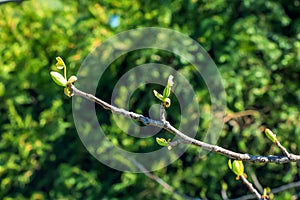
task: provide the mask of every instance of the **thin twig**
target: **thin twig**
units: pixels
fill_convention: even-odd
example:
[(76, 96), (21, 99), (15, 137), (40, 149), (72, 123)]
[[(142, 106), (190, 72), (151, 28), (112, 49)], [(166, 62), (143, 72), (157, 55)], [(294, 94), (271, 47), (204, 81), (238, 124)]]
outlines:
[(125, 116), (125, 117), (134, 119), (141, 122), (145, 125), (158, 127), (163, 128), (173, 134), (177, 136), (186, 143), (192, 144), (200, 147), (205, 150), (214, 152), (225, 156), (229, 158), (246, 161), (252, 162), (267, 163), (275, 163), (279, 164), (300, 161), (300, 156), (293, 154), (289, 154), (289, 157), (285, 156), (255, 156), (250, 154), (244, 153), (239, 153), (214, 145), (203, 142), (190, 137), (173, 127), (168, 121), (155, 120), (145, 116), (119, 108), (115, 107), (100, 99), (91, 94), (86, 93), (78, 89), (71, 83), (68, 87), (73, 91), (74, 95), (80, 96), (92, 101), (100, 105), (105, 109), (109, 110), (114, 113)]
[(163, 187), (173, 195), (182, 198), (180, 199), (195, 200), (202, 200), (199, 198), (195, 198), (188, 196), (188, 195), (177, 192), (172, 186), (167, 183), (162, 179), (156, 175), (149, 172), (148, 171), (142, 164), (138, 162), (134, 159), (130, 158), (127, 158), (139, 169), (149, 178), (155, 181)]
[(263, 189), (264, 191), (263, 187), (260, 183), (256, 175), (253, 171), (251, 167), (250, 177), (251, 176), (253, 183), (260, 193), (263, 193)]
[[(271, 193), (273, 194), (277, 194), (284, 191), (298, 187), (300, 187), (300, 181), (298, 181), (296, 182), (291, 183), (284, 185), (283, 185), (279, 187), (271, 189)], [(247, 194), (249, 195), (245, 195), (237, 198), (231, 199), (229, 200), (247, 200), (254, 199), (256, 196), (253, 194)]]
[(242, 175), (240, 177), (244, 183), (249, 189), (253, 194), (254, 192), (254, 196), (255, 195), (257, 199), (262, 199), (262, 196), (261, 195), (253, 186), (247, 179), (247, 178)]
[(284, 185), (273, 189), (271, 189), (271, 193), (276, 194), (276, 193), (280, 193), (280, 192), (288, 190), (293, 188), (300, 187), (300, 181), (296, 182), (295, 182)]
[(286, 150), (286, 148), (282, 146), (280, 142), (277, 140), (275, 143), (283, 153), (283, 154), (289, 158), (291, 157), (290, 153)]
[(226, 189), (222, 188), (221, 192), (221, 196), (223, 200), (228, 200), (228, 198), (227, 194)]

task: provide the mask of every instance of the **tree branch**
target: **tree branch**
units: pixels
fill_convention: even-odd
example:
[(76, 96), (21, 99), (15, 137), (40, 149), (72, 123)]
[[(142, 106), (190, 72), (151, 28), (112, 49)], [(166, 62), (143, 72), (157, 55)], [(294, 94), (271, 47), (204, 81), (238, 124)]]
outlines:
[(262, 155), (257, 156), (245, 153), (240, 153), (229, 150), (219, 146), (206, 143), (195, 139), (188, 136), (175, 128), (167, 121), (155, 120), (145, 116), (116, 107), (98, 98), (91, 94), (86, 93), (76, 88), (72, 83), (67, 86), (72, 90), (74, 95), (80, 96), (84, 98), (94, 102), (100, 105), (105, 109), (109, 110), (114, 113), (125, 116), (125, 117), (134, 119), (143, 123), (144, 125), (157, 127), (162, 128), (177, 136), (185, 143), (192, 144), (200, 147), (205, 150), (214, 152), (225, 156), (232, 159), (241, 160), (250, 162), (267, 163), (275, 163), (279, 164), (300, 161), (300, 156), (293, 154), (289, 153), (288, 156), (273, 156), (275, 155), (267, 156), (260, 156)]
[(24, 1), (25, 0), (0, 0), (0, 4), (2, 4), (12, 2), (20, 3)]

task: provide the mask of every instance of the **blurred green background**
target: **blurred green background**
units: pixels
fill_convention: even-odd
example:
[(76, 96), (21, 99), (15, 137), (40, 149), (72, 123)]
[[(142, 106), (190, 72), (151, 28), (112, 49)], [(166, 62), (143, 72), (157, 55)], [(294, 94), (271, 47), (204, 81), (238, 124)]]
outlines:
[[(61, 56), (68, 66), (68, 73), (76, 74), (81, 63), (91, 50), (113, 35), (132, 28), (153, 26), (170, 28), (188, 35), (199, 42), (208, 52), (217, 65), (222, 76), (227, 94), (227, 106), (228, 120), (218, 141), (218, 145), (238, 152), (245, 152), (257, 155), (282, 154), (263, 134), (264, 127), (269, 127), (277, 134), (280, 141), (291, 152), (299, 154), (300, 134), (300, 116), (299, 112), (300, 98), (300, 0), (267, 0), (263, 1), (251, 0), (240, 1), (228, 0), (164, 0), (160, 1), (140, 0), (105, 0), (101, 1), (89, 0), (76, 1), (70, 0), (28, 0), (20, 4), (12, 3), (0, 4), (0, 138), (0, 199), (180, 199), (143, 174), (135, 174), (113, 170), (99, 162), (89, 154), (82, 144), (76, 132), (72, 115), (71, 99), (63, 95), (62, 89), (54, 84), (49, 75), (50, 70), (55, 69), (55, 56)], [(191, 146), (181, 158), (167, 167), (154, 173), (172, 186), (178, 192), (195, 198), (212, 199), (222, 199), (221, 190), (225, 191), (230, 199), (250, 193), (244, 184), (235, 180), (235, 175), (228, 170), (226, 157), (210, 153), (204, 157), (199, 157), (199, 149)], [(109, 67), (109, 76), (105, 76), (101, 87), (106, 92), (101, 94), (102, 99), (109, 100), (115, 82), (127, 71), (137, 65), (153, 62), (174, 66), (186, 76), (194, 87), (201, 109), (210, 111), (210, 98), (200, 79), (194, 76), (189, 63), (184, 63), (176, 57), (165, 52), (154, 50), (147, 50), (124, 55)], [(274, 188), (292, 182), (299, 181), (299, 164), (295, 163), (281, 165), (273, 164), (258, 164), (244, 163), (250, 181), (258, 179), (262, 186)], [(155, 144), (154, 137), (142, 142), (126, 135), (117, 127), (112, 125), (110, 113), (99, 108), (99, 120), (109, 133), (109, 137), (117, 144), (129, 150), (136, 151), (140, 148), (151, 150)], [(132, 99), (132, 109), (140, 113), (147, 113), (150, 105), (157, 102), (148, 88), (141, 88), (134, 94), (141, 99)], [(277, 199), (285, 199), (298, 198), (300, 189), (296, 188), (277, 194)], [(202, 115), (198, 139), (208, 126), (208, 114)], [(180, 122), (180, 113), (176, 111), (176, 105), (170, 109), (175, 110), (170, 116), (175, 125)], [(236, 118), (235, 113), (251, 110), (250, 115)]]

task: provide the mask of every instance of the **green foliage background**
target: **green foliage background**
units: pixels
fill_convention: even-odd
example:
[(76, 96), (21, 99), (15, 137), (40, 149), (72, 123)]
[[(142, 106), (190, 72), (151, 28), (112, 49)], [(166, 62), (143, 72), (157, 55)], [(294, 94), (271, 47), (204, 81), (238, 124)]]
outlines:
[[(0, 199), (176, 199), (174, 195), (143, 174), (135, 174), (116, 171), (100, 163), (89, 154), (82, 144), (76, 132), (72, 116), (71, 99), (64, 96), (62, 89), (54, 84), (49, 75), (49, 71), (54, 68), (55, 56), (62, 56), (69, 68), (69, 73), (75, 74), (83, 60), (93, 48), (114, 34), (133, 28), (153, 26), (170, 28), (186, 34), (199, 42), (208, 52), (216, 63), (223, 78), (227, 94), (227, 113), (232, 113), (247, 110), (257, 110), (259, 114), (228, 121), (217, 144), (236, 151), (258, 155), (281, 154), (262, 134), (264, 128), (269, 127), (277, 133), (279, 139), (291, 152), (299, 154), (300, 134), (299, 108), (300, 96), (299, 81), (300, 75), (300, 4), (298, 0), (283, 1), (267, 0), (263, 1), (249, 0), (242, 1), (208, 0), (168, 1), (128, 0), (120, 1), (114, 0), (90, 1), (29, 0), (20, 4), (10, 3), (0, 5), (0, 124)], [(233, 198), (249, 193), (246, 187), (240, 182), (235, 180), (235, 175), (227, 168), (227, 158), (214, 154), (199, 158), (199, 148), (191, 147), (180, 159), (164, 169), (154, 172), (181, 193), (194, 197), (213, 199), (221, 199), (221, 190), (227, 188), (227, 195)], [(210, 107), (209, 96), (200, 78), (194, 75), (190, 65), (182, 62), (173, 55), (155, 50), (146, 50), (125, 55), (112, 64), (99, 87), (102, 99), (109, 100), (114, 83), (127, 71), (136, 65), (152, 62), (161, 63), (174, 66), (184, 74), (194, 86), (201, 109), (209, 113)], [(247, 172), (251, 181), (255, 174), (263, 186), (272, 188), (299, 180), (299, 164), (294, 163), (281, 165), (244, 163)], [(143, 141), (135, 140), (124, 133), (111, 123), (112, 119), (110, 113), (99, 108), (99, 120), (109, 132), (109, 137), (116, 143), (129, 150), (136, 151), (140, 149), (151, 150), (155, 144), (154, 138)], [(156, 102), (151, 90), (142, 87), (135, 95), (140, 100), (132, 99), (132, 110), (146, 114), (151, 104)], [(206, 112), (202, 112), (198, 138), (201, 139), (201, 132), (207, 129), (208, 121)], [(297, 193), (297, 188), (278, 194), (277, 199), (289, 199)], [(179, 122), (180, 113), (176, 111), (176, 104), (169, 115), (175, 125)], [(113, 16), (119, 16), (120, 24), (116, 27), (111, 26), (110, 21)]]

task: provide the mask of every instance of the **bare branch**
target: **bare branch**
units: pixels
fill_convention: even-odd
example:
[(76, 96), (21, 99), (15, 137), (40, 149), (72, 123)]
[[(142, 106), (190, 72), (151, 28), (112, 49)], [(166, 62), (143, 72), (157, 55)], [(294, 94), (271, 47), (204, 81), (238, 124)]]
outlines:
[(125, 117), (134, 119), (141, 122), (145, 125), (158, 127), (164, 129), (177, 136), (185, 143), (192, 144), (200, 147), (205, 150), (214, 152), (225, 156), (232, 159), (247, 161), (251, 162), (268, 163), (275, 163), (279, 164), (300, 161), (300, 156), (289, 153), (289, 156), (260, 156), (262, 155), (257, 156), (245, 153), (239, 153), (214, 145), (203, 142), (190, 137), (173, 127), (168, 121), (155, 120), (145, 116), (119, 108), (109, 104), (106, 102), (90, 94), (84, 92), (76, 88), (74, 85), (70, 84), (68, 87), (72, 90), (75, 95), (83, 97), (100, 105), (105, 109), (109, 110), (114, 113), (125, 116)]

